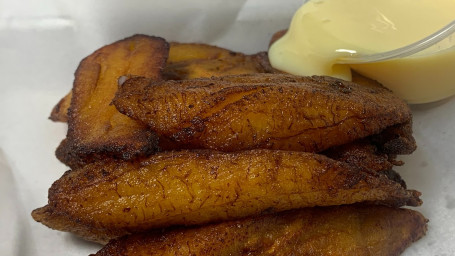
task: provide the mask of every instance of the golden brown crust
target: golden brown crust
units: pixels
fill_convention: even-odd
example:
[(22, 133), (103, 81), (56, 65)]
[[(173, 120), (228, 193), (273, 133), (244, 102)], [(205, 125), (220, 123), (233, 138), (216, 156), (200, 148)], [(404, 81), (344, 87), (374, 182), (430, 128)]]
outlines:
[[(117, 81), (120, 76), (127, 74), (146, 76), (153, 80), (161, 79), (161, 71), (164, 66), (168, 52), (168, 44), (164, 39), (142, 35), (135, 35), (101, 48), (82, 60), (75, 74), (71, 103), (68, 113), (68, 132), (66, 141), (58, 151), (59, 159), (67, 159), (70, 155), (78, 159), (71, 162), (84, 161), (89, 158), (101, 158), (107, 155), (117, 158), (130, 159), (137, 156), (151, 154), (156, 148), (156, 136), (143, 125), (119, 113), (110, 103), (117, 89)], [(61, 152), (66, 152), (66, 158), (61, 156)]]
[(199, 43), (189, 43), (171, 42), (170, 47), (169, 56), (167, 61), (167, 65), (171, 65), (177, 63), (184, 63), (188, 61), (199, 60), (205, 60), (224, 59), (228, 58), (232, 56), (243, 55), (243, 54), (236, 52), (217, 46)]
[(411, 121), (411, 112), (407, 104), (382, 86), (373, 84), (364, 86), (328, 77), (303, 77), (281, 74), (246, 74), (248, 75), (228, 76), (206, 79), (196, 79), (180, 81), (165, 81), (156, 83), (146, 78), (133, 78), (126, 81), (119, 89), (113, 102), (119, 111), (149, 126), (151, 130), (162, 136), (167, 137), (186, 148), (206, 148), (227, 151), (258, 148), (264, 148), (316, 152), (347, 143), (380, 132), (390, 126)]
[(270, 215), (188, 229), (179, 229), (162, 233), (151, 233), (131, 235), (111, 242), (98, 252), (97, 256), (119, 256), (182, 255), (320, 255), (374, 255), (383, 256), (398, 255), (406, 249), (411, 243), (416, 241), (425, 235), (427, 221), (420, 213), (406, 209), (396, 209), (378, 206), (370, 206), (353, 205), (348, 206), (317, 208), (309, 208)]
[(67, 222), (73, 222), (96, 230), (105, 229), (114, 234), (123, 234), (177, 225), (193, 225), (239, 218), (269, 212), (275, 212), (304, 207), (349, 204), (359, 202), (365, 202), (395, 206), (410, 205), (415, 206), (421, 204), (418, 192), (404, 189), (401, 185), (381, 173), (362, 170), (317, 154), (298, 152), (263, 150), (255, 150), (231, 153), (225, 153), (201, 150), (197, 151), (165, 152), (154, 155), (141, 161), (131, 162), (112, 160), (99, 161), (77, 170), (69, 171), (53, 184), (49, 191), (49, 202), (45, 209), (59, 218), (40, 215), (41, 210), (36, 210), (33, 215), (34, 219), (52, 228), (66, 227), (63, 231), (74, 231), (70, 225), (59, 224), (63, 215)]
[(182, 62), (178, 62), (171, 64), (167, 64), (163, 74), (166, 80), (178, 80), (198, 78), (206, 77), (219, 76), (243, 74), (256, 73), (264, 73), (268, 70), (262, 66), (258, 59), (262, 55), (246, 55), (239, 53), (234, 53), (227, 58), (215, 59), (211, 59), (191, 60)]
[(115, 230), (111, 230), (103, 228), (95, 228), (91, 226), (86, 225), (77, 221), (76, 219), (72, 219), (63, 213), (59, 212), (54, 212), (53, 208), (49, 206), (45, 206), (34, 210), (32, 213), (32, 216), (36, 221), (44, 223), (52, 223), (52, 229), (63, 231), (68, 231), (72, 233), (89, 241), (95, 242), (101, 244), (105, 244), (114, 237), (118, 237), (124, 235), (124, 232), (119, 233), (119, 232)]
[(321, 153), (327, 156), (338, 161), (345, 162), (349, 164), (370, 170), (375, 171), (386, 171), (392, 169), (394, 165), (395, 159), (394, 157), (379, 151), (378, 148), (367, 139), (357, 141), (332, 148)]
[[(104, 142), (100, 142), (96, 148), (91, 145), (79, 146), (77, 147), (70, 143), (67, 138), (61, 141), (55, 152), (56, 157), (63, 163), (73, 169), (79, 168), (88, 164), (108, 158), (109, 159), (117, 159), (130, 160), (150, 155), (162, 148), (175, 148), (175, 144), (167, 143), (165, 139), (160, 139), (156, 134), (149, 130), (139, 133), (137, 137), (127, 137), (122, 141), (123, 143), (115, 144), (108, 141)], [(139, 152), (126, 148), (124, 142), (135, 140), (144, 145)], [(121, 140), (121, 137), (116, 139)]]
[(164, 70), (163, 75), (166, 80), (180, 80), (207, 77), (233, 75), (239, 74), (262, 73), (268, 73), (273, 72), (273, 68), (269, 65), (267, 54), (262, 52), (252, 55), (247, 55), (211, 45), (188, 43), (171, 43), (170, 48), (169, 57)]

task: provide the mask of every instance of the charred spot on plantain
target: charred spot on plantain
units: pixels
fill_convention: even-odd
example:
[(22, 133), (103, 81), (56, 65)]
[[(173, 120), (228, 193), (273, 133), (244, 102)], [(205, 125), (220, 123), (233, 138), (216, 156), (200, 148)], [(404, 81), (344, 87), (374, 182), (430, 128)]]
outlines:
[(216, 166), (214, 166), (210, 168), (210, 172), (209, 173), (213, 178), (214, 179), (216, 180), (218, 175), (218, 167)]
[(100, 171), (102, 176), (105, 177), (109, 175), (110, 173), (103, 168), (104, 169), (100, 169), (102, 170)]
[[(214, 103), (217, 104), (222, 102), (226, 100), (226, 97), (224, 96), (219, 96), (214, 99)], [(215, 92), (213, 93), (209, 94), (211, 95), (215, 95), (217, 93)]]
[(126, 213), (129, 212), (130, 212), (131, 208), (127, 207), (129, 208), (124, 208), (122, 211)]
[(88, 181), (93, 181), (95, 179), (95, 175), (91, 172), (86, 172), (85, 171), (84, 176)]
[(401, 185), (404, 189), (407, 189), (407, 186), (405, 182), (400, 175), (400, 174), (395, 171), (391, 169), (390, 170), (384, 171), (382, 173), (391, 180), (396, 182)]
[(198, 116), (195, 116), (191, 121), (191, 123), (193, 126), (192, 130), (194, 130), (193, 133), (194, 135), (194, 132), (203, 132), (205, 129), (205, 120)]
[(377, 90), (373, 89), (369, 89), (368, 92), (372, 94), (378, 94), (379, 92)]
[(271, 214), (276, 212), (276, 209), (273, 207), (269, 207), (265, 209), (259, 214), (264, 215)]
[(122, 158), (125, 159), (132, 159), (134, 156), (135, 155), (129, 152), (126, 151), (122, 153)]
[(337, 196), (338, 189), (333, 186), (334, 185), (329, 185), (327, 188), (327, 193), (328, 195), (333, 197)]
[(336, 80), (329, 83), (329, 86), (333, 87), (342, 93), (347, 94), (352, 92), (352, 88), (341, 81), (340, 80)]
[(363, 180), (363, 181), (368, 182), (367, 179), (367, 177), (365, 173), (358, 170), (356, 170), (356, 171), (348, 173), (343, 181), (341, 181), (344, 188), (348, 188), (348, 189), (352, 188), (358, 184)]
[(182, 129), (176, 133), (171, 135), (170, 140), (173, 141), (180, 142), (184, 142), (187, 140), (193, 138), (196, 133), (196, 131), (191, 127), (182, 128)]

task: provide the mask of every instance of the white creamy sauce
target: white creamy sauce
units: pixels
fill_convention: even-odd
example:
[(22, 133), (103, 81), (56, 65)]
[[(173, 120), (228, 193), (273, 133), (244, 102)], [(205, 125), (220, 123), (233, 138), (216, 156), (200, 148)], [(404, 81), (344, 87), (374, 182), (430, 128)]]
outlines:
[(421, 103), (439, 100), (455, 94), (455, 47), (446, 50), (435, 54), (420, 54), (400, 59), (364, 64), (349, 65), (335, 64), (338, 58), (355, 54), (372, 54), (396, 49), (417, 41), (437, 31), (455, 19), (455, 0), (309, 0), (295, 14), (286, 34), (272, 45), (269, 50), (269, 56), (272, 66), (280, 70), (297, 75), (328, 75), (351, 81), (351, 69), (380, 82), (410, 103)]

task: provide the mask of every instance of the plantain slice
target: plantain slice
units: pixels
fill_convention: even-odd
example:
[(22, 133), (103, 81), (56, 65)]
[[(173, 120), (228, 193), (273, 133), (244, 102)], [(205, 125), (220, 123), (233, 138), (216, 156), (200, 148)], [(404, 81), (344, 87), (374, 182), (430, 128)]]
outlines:
[(188, 229), (179, 229), (161, 233), (154, 233), (136, 234), (111, 241), (94, 256), (106, 256), (185, 255), (329, 255), (372, 255), (383, 256), (398, 255), (402, 252), (412, 243), (424, 236), (427, 228), (426, 219), (418, 212), (407, 209), (397, 209), (380, 206), (373, 206), (352, 205), (348, 206), (308, 208), (258, 217)]
[(189, 80), (156, 82), (150, 79), (138, 77), (129, 79), (120, 86), (113, 103), (120, 112), (149, 126), (151, 130), (187, 148), (205, 148), (226, 151), (260, 148), (314, 152), (319, 152), (334, 146), (342, 145), (367, 136), (378, 133), (391, 126), (410, 122), (412, 117), (408, 105), (389, 90), (379, 85), (373, 84), (363, 86), (353, 83), (329, 77), (304, 77), (282, 74), (267, 74), (263, 73)]
[(135, 35), (103, 47), (81, 61), (80, 65), (76, 71), (68, 117), (68, 129), (67, 138), (57, 151), (57, 157), (61, 160), (66, 161), (68, 155), (73, 156), (72, 161), (84, 163), (86, 158), (101, 158), (107, 155), (123, 159), (129, 159), (138, 155), (146, 155), (156, 150), (157, 139), (156, 135), (141, 124), (121, 114), (110, 103), (116, 92), (119, 77), (126, 74), (145, 76), (153, 80), (159, 80), (168, 55), (168, 43), (162, 38), (140, 35)]
[[(275, 212), (304, 207), (336, 205), (364, 202), (394, 206), (420, 206), (419, 192), (406, 189), (382, 173), (365, 170), (312, 153), (268, 150), (256, 150), (228, 153), (205, 150), (166, 152), (158, 153), (140, 161), (122, 161), (109, 159), (90, 164), (80, 169), (67, 172), (53, 184), (49, 191), (49, 203), (44, 207), (33, 211), (32, 215), (34, 219), (51, 228), (73, 232), (87, 239), (107, 243), (106, 237), (112, 238), (133, 232), (178, 225), (193, 225), (234, 219), (266, 212)], [(98, 239), (98, 234), (104, 235)]]
[[(212, 45), (192, 43), (183, 43), (171, 42), (169, 45), (169, 55), (162, 73), (164, 79), (180, 80), (194, 78), (231, 75), (234, 74), (259, 73), (271, 73), (276, 71), (271, 66), (268, 60), (268, 56), (266, 52), (261, 52), (251, 55), (247, 55)], [(70, 92), (58, 102), (51, 112), (50, 119), (57, 122), (67, 122), (67, 111), (70, 105), (72, 93)]]

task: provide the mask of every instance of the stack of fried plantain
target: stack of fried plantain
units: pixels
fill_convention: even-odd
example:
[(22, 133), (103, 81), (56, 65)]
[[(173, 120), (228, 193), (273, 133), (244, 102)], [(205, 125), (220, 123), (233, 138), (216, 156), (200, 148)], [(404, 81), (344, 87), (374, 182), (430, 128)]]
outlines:
[(396, 160), (396, 155), (413, 153), (416, 146), (412, 134), (412, 114), (407, 104), (377, 83), (358, 75), (350, 82), (327, 77), (300, 77), (282, 73), (273, 69), (268, 62), (266, 53), (247, 55), (208, 45), (196, 44), (167, 43), (163, 38), (135, 35), (101, 48), (83, 60), (76, 71), (73, 90), (58, 103), (51, 113), (51, 120), (68, 122), (68, 133), (56, 152), (58, 159), (72, 168), (50, 187), (48, 205), (31, 212), (34, 219), (53, 229), (71, 232), (88, 240), (108, 244), (96, 255), (397, 255), (426, 233), (426, 220), (419, 212), (399, 207), (421, 205), (420, 192), (407, 189), (405, 183), (392, 168), (403, 163)]

